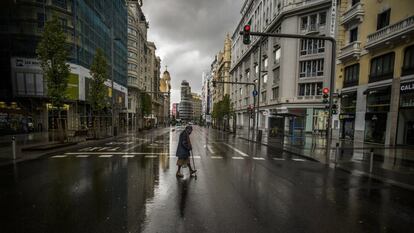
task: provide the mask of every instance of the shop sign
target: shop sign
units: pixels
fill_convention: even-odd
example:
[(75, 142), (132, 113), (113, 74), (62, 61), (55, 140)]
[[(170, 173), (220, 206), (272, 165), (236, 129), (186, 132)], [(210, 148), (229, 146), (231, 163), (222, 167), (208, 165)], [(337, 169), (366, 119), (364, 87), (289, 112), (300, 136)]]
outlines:
[(401, 93), (410, 92), (414, 91), (414, 82), (411, 82), (407, 83), (402, 83), (400, 87), (400, 91)]
[(288, 113), (288, 108), (286, 107), (278, 107), (277, 109), (276, 107), (276, 112), (280, 114), (281, 113)]
[(349, 119), (355, 119), (355, 115), (349, 114), (340, 114), (339, 117), (340, 120)]

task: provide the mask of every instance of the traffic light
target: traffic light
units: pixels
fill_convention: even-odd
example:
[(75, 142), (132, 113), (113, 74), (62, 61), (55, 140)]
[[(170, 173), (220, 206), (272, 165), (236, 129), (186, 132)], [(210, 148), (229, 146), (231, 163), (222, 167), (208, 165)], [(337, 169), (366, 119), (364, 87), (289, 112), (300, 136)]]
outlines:
[(327, 88), (323, 88), (323, 102), (324, 104), (328, 104), (329, 102), (329, 89)]
[(249, 45), (251, 43), (250, 34), (251, 26), (247, 24), (247, 25), (244, 26), (243, 33), (243, 42), (245, 45)]
[(332, 115), (336, 115), (337, 113), (337, 104), (333, 104), (332, 107)]

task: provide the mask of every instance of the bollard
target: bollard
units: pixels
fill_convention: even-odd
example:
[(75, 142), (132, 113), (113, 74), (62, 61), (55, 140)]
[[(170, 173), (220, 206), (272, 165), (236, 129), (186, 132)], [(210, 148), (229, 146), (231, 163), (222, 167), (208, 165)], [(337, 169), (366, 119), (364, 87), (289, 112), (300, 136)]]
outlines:
[(370, 170), (369, 170), (371, 174), (373, 170), (373, 162), (374, 154), (374, 150), (375, 149), (371, 148), (370, 155)]
[(339, 143), (336, 143), (336, 149), (335, 160), (335, 164), (337, 164), (337, 160), (339, 153)]
[(13, 136), (12, 139), (12, 149), (13, 161), (17, 160), (16, 159), (16, 145), (15, 136)]

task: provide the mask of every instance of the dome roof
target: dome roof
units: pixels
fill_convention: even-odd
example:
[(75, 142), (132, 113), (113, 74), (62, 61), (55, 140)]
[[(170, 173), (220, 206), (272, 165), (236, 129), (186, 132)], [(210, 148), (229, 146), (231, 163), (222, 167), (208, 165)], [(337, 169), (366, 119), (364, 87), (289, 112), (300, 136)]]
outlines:
[(170, 74), (166, 69), (163, 73), (162, 78), (165, 80), (171, 80)]

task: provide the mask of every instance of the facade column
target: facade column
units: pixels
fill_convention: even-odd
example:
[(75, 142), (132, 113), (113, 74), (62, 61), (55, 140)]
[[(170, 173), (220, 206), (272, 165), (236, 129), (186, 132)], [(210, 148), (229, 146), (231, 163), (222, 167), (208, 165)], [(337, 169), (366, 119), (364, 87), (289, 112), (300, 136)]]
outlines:
[(391, 93), (390, 106), (390, 110), (388, 114), (387, 127), (387, 132), (385, 142), (386, 145), (392, 146), (396, 145), (397, 136), (398, 120), (399, 107), (400, 91), (400, 78), (395, 78), (392, 80)]

